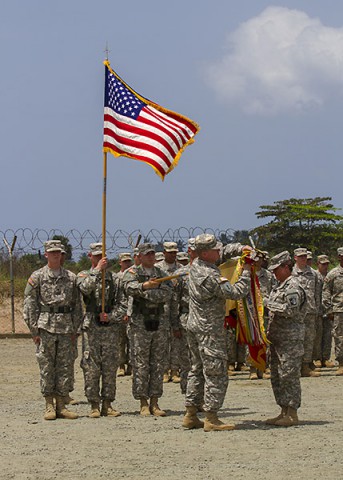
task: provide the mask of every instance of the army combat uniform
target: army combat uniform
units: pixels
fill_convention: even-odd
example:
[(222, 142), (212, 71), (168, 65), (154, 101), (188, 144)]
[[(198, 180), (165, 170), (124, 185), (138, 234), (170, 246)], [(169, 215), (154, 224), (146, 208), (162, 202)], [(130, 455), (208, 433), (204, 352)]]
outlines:
[[(333, 336), (335, 344), (335, 357), (339, 364), (339, 368), (337, 372), (338, 375), (343, 375), (343, 267), (339, 265), (330, 271), (327, 275), (324, 281), (322, 296), (324, 311), (326, 314), (334, 316), (333, 325)], [(341, 246), (338, 250), (338, 255), (343, 256), (343, 249)]]
[(270, 318), (270, 323), (268, 333), (268, 338), (271, 342), (270, 348), (271, 358), (271, 382), (275, 398), (278, 405), (282, 408), (286, 408), (290, 407), (296, 410), (300, 407), (301, 398), (300, 374), (302, 359), (304, 352), (304, 339), (305, 331), (304, 320), (301, 310), (305, 300), (305, 293), (297, 278), (290, 276), (278, 286), (274, 287), (270, 294), (267, 302)]
[(116, 372), (119, 360), (118, 341), (119, 326), (114, 313), (116, 297), (116, 281), (115, 276), (112, 272), (106, 271), (105, 278), (105, 312), (108, 316), (108, 323), (101, 322), (100, 315), (102, 311), (102, 274), (101, 270), (91, 268), (90, 270), (80, 272), (77, 277), (77, 284), (82, 294), (85, 305), (85, 312), (82, 324), (82, 352), (81, 367), (84, 373), (85, 395), (92, 406), (91, 416), (95, 418), (99, 416), (99, 401), (103, 400), (101, 414), (115, 416), (120, 414), (109, 405), (115, 400), (116, 392)]
[[(130, 319), (130, 334), (131, 358), (133, 373), (133, 395), (135, 399), (156, 399), (162, 396), (163, 390), (163, 374), (165, 357), (166, 353), (170, 311), (170, 303), (172, 295), (172, 286), (170, 282), (162, 282), (157, 289), (143, 290), (143, 284), (153, 278), (161, 278), (168, 275), (157, 266), (147, 269), (140, 265), (131, 267), (124, 272), (123, 283), (126, 295), (133, 297), (132, 313)], [(138, 247), (142, 248), (148, 244), (143, 244)]]
[[(73, 353), (73, 343), (78, 332), (82, 316), (80, 297), (76, 283), (76, 276), (71, 272), (61, 267), (57, 272), (46, 266), (32, 273), (25, 288), (24, 310), (24, 319), (34, 337), (40, 337), (40, 342), (37, 346), (36, 356), (40, 370), (40, 385), (43, 396), (47, 398), (56, 397), (56, 401), (60, 401), (64, 397), (68, 396), (72, 379), (69, 378), (72, 371)], [(77, 418), (71, 416), (67, 418)]]

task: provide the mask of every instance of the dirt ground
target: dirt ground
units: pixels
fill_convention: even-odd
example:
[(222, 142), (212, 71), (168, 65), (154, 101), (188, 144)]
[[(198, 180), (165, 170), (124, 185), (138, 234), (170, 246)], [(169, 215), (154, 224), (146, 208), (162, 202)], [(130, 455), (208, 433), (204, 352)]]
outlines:
[(221, 418), (237, 425), (237, 430), (226, 432), (185, 431), (181, 426), (184, 409), (183, 398), (177, 384), (166, 384), (160, 406), (168, 412), (167, 418), (145, 417), (138, 416), (138, 402), (131, 397), (131, 377), (119, 378), (117, 384), (117, 400), (114, 404), (123, 414), (117, 418), (91, 419), (87, 417), (89, 408), (83, 395), (82, 372), (76, 362), (76, 386), (74, 397), (81, 400), (80, 405), (71, 407), (81, 415), (77, 420), (59, 420), (47, 422), (43, 420), (44, 402), (39, 389), (39, 375), (34, 353), (35, 349), (31, 339), (0, 339), (0, 439), (0, 479), (17, 479), (48, 480), (56, 478), (81, 479), (153, 479), (220, 479), (225, 478), (242, 479), (342, 479), (343, 377), (334, 377), (334, 370), (324, 370), (320, 378), (302, 379), (303, 406), (298, 413), (302, 423), (297, 427), (288, 428), (267, 427), (262, 421), (278, 412), (274, 400), (269, 380), (249, 381), (246, 372), (230, 378), (230, 383)]

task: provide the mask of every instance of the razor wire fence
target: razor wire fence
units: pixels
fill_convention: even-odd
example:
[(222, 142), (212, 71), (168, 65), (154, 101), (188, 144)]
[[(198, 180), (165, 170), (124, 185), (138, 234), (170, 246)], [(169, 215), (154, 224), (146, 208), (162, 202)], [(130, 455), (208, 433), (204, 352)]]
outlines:
[[(163, 242), (168, 241), (173, 241), (177, 243), (180, 250), (186, 250), (188, 239), (203, 233), (209, 233), (213, 234), (224, 244), (239, 240), (237, 233), (240, 232), (231, 228), (225, 229), (217, 229), (198, 227), (181, 227), (174, 229), (170, 228), (165, 231), (161, 231), (157, 229), (152, 229), (145, 231), (139, 229), (129, 232), (120, 229), (106, 232), (106, 250), (110, 256), (117, 256), (120, 251), (133, 249), (140, 234), (141, 236), (141, 242), (149, 242), (155, 244), (157, 250), (163, 250)], [(16, 238), (13, 254), (18, 257), (27, 254), (36, 254), (44, 251), (44, 242), (56, 236), (61, 236), (66, 238), (71, 246), (74, 259), (89, 251), (89, 244), (93, 242), (101, 242), (102, 234), (89, 229), (82, 231), (74, 228), (64, 232), (60, 229), (40, 229), (20, 228), (16, 230), (12, 229), (0, 230), (1, 243), (0, 246), (0, 254), (2, 258), (7, 258), (8, 251), (3, 240), (6, 240), (11, 245), (15, 236)]]

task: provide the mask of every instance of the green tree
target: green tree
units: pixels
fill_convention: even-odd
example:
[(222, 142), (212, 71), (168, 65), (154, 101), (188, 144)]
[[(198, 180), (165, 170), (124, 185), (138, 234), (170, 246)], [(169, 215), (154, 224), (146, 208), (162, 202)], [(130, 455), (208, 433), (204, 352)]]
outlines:
[(302, 246), (307, 248), (317, 255), (323, 253), (335, 256), (335, 249), (343, 242), (343, 217), (335, 213), (340, 209), (333, 206), (331, 197), (317, 197), (306, 199), (294, 198), (274, 202), (273, 205), (262, 205), (256, 215), (258, 219), (269, 218), (273, 218), (268, 223), (252, 230), (251, 234), (257, 234), (258, 238), (258, 247), (269, 250), (273, 253), (279, 252), (283, 250), (288, 250), (292, 253), (292, 249)]
[(68, 237), (67, 237), (60, 235), (55, 235), (51, 238), (54, 240), (60, 240), (63, 245), (64, 245), (66, 252), (66, 260), (69, 261), (72, 259), (72, 247), (69, 241)]

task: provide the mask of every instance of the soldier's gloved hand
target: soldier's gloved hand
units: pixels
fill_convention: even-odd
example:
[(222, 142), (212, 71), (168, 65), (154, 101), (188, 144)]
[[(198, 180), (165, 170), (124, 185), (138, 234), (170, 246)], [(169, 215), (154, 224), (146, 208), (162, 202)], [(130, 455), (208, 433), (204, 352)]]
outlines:
[(99, 316), (100, 322), (103, 323), (108, 323), (109, 321), (108, 314), (106, 313), (100, 313)]
[(159, 288), (160, 284), (160, 283), (153, 279), (150, 279), (150, 280), (143, 283), (143, 290), (154, 289)]

